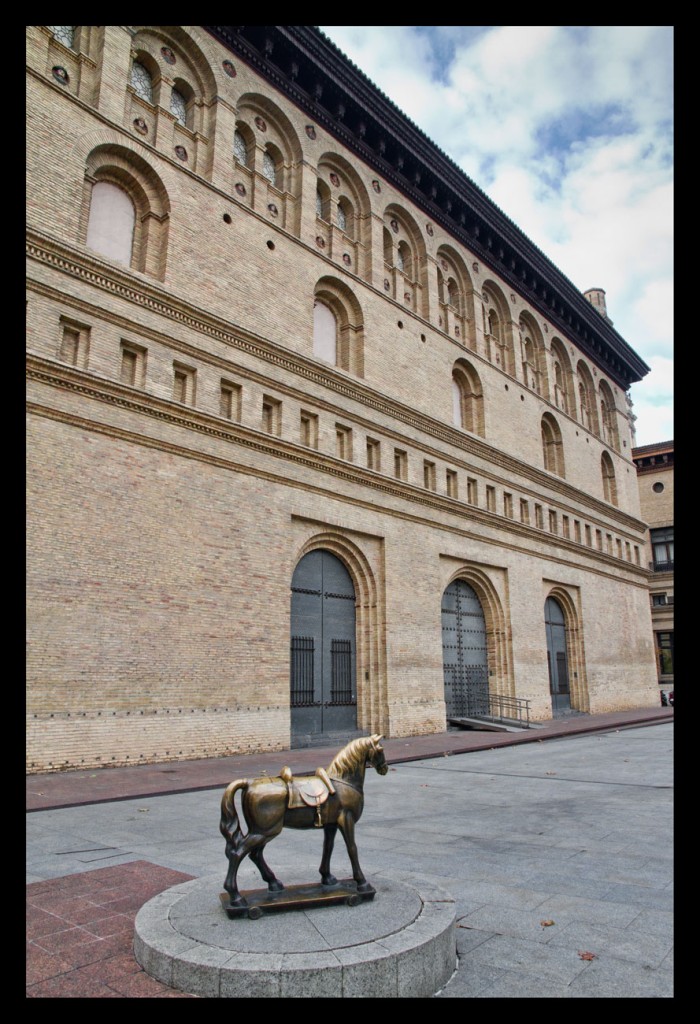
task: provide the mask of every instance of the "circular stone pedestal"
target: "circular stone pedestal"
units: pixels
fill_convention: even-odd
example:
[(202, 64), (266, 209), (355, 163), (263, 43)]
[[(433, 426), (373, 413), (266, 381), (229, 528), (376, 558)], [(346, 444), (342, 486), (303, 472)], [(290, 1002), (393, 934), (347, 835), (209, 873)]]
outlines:
[(380, 878), (372, 879), (376, 892), (374, 899), (354, 907), (344, 905), (266, 914), (259, 919), (229, 919), (219, 900), (222, 879), (218, 875), (176, 885), (144, 904), (136, 917), (134, 947), (136, 959), (148, 974), (171, 987), (202, 997), (429, 997), (446, 984), (456, 968), (455, 902), (447, 892), (427, 883), (407, 884)]

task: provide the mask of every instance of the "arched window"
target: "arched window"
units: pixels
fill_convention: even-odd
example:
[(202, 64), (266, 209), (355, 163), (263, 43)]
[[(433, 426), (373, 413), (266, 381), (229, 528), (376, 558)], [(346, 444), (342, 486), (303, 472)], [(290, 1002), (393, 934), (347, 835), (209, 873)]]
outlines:
[(579, 383), (578, 389), (579, 393), (579, 400), (582, 426), (590, 430), (590, 412), (588, 404), (588, 399), (587, 390), (583, 383)]
[(397, 269), (401, 270), (409, 280), (413, 280), (413, 263), (411, 250), (407, 242), (403, 241), (399, 242), (397, 249), (397, 261), (396, 263)]
[(337, 225), (347, 236), (354, 237), (354, 212), (353, 207), (349, 200), (345, 197), (340, 197), (337, 206)]
[(361, 307), (353, 291), (343, 282), (336, 278), (328, 276), (319, 280), (314, 291), (313, 326), (313, 354), (318, 358), (360, 377), (364, 376), (364, 327)]
[(617, 493), (615, 473), (613, 463), (610, 456), (607, 452), (603, 452), (601, 458), (601, 469), (604, 499), (613, 505), (617, 505)]
[(577, 367), (579, 404), (580, 410), (581, 422), (584, 427), (595, 434), (599, 434), (595, 389), (590, 371), (584, 362), (580, 361)]
[(393, 244), (392, 237), (386, 226), (383, 230), (383, 243), (384, 261), (387, 266), (392, 267), (393, 265)]
[(313, 354), (318, 358), (335, 365), (337, 360), (337, 319), (332, 310), (325, 304), (316, 300), (314, 304), (313, 327)]
[(184, 95), (178, 90), (174, 88), (171, 91), (170, 109), (180, 123), (187, 126), (187, 104)]
[(93, 184), (87, 233), (87, 246), (102, 255), (128, 266), (131, 264), (136, 215), (133, 202), (125, 190), (108, 181), (98, 181)]
[(135, 60), (132, 65), (130, 82), (136, 93), (141, 99), (151, 104), (154, 102), (153, 93), (153, 80), (150, 72), (143, 63)]
[(543, 417), (541, 423), (541, 432), (544, 466), (546, 470), (564, 478), (565, 473), (562, 438), (561, 431), (554, 417), (547, 413)]
[(342, 231), (345, 232), (347, 228), (347, 218), (346, 213), (343, 207), (339, 201), (337, 208), (336, 220), (338, 228)]
[(241, 131), (236, 129), (234, 133), (233, 144), (233, 148), (235, 159), (244, 166), (249, 167), (249, 149), (245, 138)]
[(116, 144), (102, 144), (86, 155), (83, 200), (80, 218), (80, 239), (84, 244), (105, 256), (163, 281), (166, 268), (170, 203), (164, 184), (149, 163), (135, 151)]
[(273, 154), (269, 147), (263, 152), (262, 165), (262, 172), (265, 178), (274, 186), (278, 187), (278, 179), (277, 162)]
[(556, 358), (553, 365), (555, 382), (555, 403), (557, 407), (568, 413), (568, 403), (563, 372), (561, 364)]
[(619, 439), (617, 427), (617, 422), (614, 398), (611, 390), (606, 381), (600, 381), (600, 398), (601, 428), (603, 440), (616, 450), (619, 450)]
[(51, 26), (47, 26), (53, 34), (55, 38), (69, 48), (73, 49), (75, 28), (74, 26), (63, 26), (59, 27)]
[(483, 393), (478, 375), (472, 366), (465, 360), (460, 360), (454, 365), (452, 377), (453, 419), (455, 426), (484, 437)]

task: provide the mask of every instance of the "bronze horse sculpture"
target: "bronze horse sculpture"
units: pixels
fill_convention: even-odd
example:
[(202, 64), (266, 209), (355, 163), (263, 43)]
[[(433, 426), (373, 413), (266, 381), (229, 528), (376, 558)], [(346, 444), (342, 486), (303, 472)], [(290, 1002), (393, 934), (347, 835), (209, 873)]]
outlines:
[[(280, 833), (284, 827), (298, 829), (322, 827), (325, 832), (320, 870), (322, 886), (335, 886), (338, 880), (331, 874), (330, 863), (337, 831), (341, 831), (347, 848), (358, 893), (375, 892), (366, 880), (359, 864), (354, 834), (355, 825), (362, 813), (364, 804), (363, 786), (366, 766), (372, 766), (382, 776), (388, 771), (385, 753), (379, 742), (383, 738), (376, 734), (351, 741), (336, 756), (326, 771), (319, 769), (315, 776), (301, 776), (294, 780), (289, 769), (285, 767), (279, 777), (260, 777), (252, 780), (238, 779), (229, 784), (222, 796), (220, 830), (226, 841), (226, 854), (229, 866), (224, 886), (229, 895), (231, 907), (244, 907), (248, 904), (237, 888), (237, 873), (242, 860), (248, 855), (258, 869), (270, 892), (279, 892), (285, 889), (264, 860), (263, 851), (266, 844)], [(243, 835), (234, 799), (240, 790), (242, 811), (248, 830)]]

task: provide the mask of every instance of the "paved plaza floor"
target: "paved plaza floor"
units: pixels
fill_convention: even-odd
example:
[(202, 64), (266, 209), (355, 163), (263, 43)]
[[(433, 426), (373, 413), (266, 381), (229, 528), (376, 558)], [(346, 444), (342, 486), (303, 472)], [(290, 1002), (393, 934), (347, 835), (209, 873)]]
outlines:
[[(361, 864), (381, 900), (382, 879), (434, 882), (456, 899), (458, 967), (437, 998), (594, 998), (671, 997), (673, 993), (673, 720), (660, 717), (654, 724), (548, 738), (544, 741), (499, 746), (393, 763), (386, 777), (367, 772), (365, 812), (356, 832)], [(145, 975), (131, 954), (134, 915), (149, 897), (183, 880), (226, 872), (224, 844), (218, 830), (221, 787), (34, 811), (27, 815), (28, 995), (34, 997), (184, 997)], [(266, 848), (266, 859), (282, 881), (315, 881), (321, 856), (320, 834), (286, 831)], [(261, 887), (255, 867), (245, 860), (238, 877), (241, 889)], [(339, 837), (332, 866), (337, 877), (352, 873)], [(349, 921), (363, 909), (349, 909)]]

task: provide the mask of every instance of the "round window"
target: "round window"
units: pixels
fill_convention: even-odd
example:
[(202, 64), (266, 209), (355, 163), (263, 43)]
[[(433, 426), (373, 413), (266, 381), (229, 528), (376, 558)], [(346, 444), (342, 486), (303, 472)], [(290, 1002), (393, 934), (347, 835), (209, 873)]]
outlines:
[(655, 493), (659, 493), (663, 492), (664, 488), (664, 484), (660, 482), (657, 482), (653, 484), (653, 488), (652, 488)]

